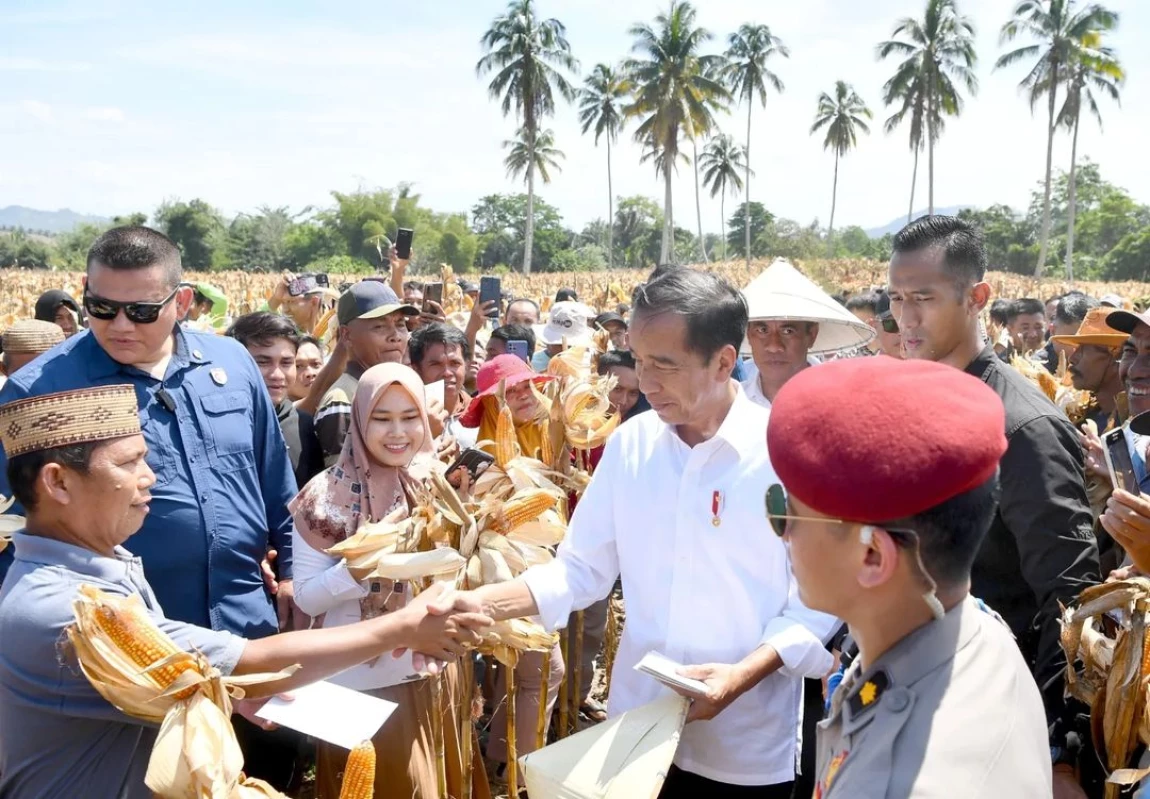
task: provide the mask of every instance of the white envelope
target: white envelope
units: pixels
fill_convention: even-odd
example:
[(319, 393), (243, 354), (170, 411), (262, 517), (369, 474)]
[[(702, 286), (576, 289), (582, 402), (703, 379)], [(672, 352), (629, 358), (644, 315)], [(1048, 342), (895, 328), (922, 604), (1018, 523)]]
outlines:
[(256, 713), (258, 717), (351, 750), (360, 743), (373, 737), (387, 719), (398, 708), (397, 704), (325, 681), (321, 681), (290, 691), (294, 699), (289, 700), (273, 697)]

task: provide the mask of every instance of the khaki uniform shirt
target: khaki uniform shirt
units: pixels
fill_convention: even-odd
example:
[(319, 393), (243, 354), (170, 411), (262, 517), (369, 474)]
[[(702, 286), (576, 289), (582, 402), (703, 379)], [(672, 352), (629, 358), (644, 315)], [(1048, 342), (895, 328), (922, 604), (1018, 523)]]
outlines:
[(833, 698), (830, 716), (819, 724), (816, 799), (954, 799), (1035, 799), (1052, 796), (1051, 758), (1044, 711), (1038, 688), (1007, 627), (968, 598), (951, 609), (946, 616), (914, 631), (864, 670), (856, 659)]

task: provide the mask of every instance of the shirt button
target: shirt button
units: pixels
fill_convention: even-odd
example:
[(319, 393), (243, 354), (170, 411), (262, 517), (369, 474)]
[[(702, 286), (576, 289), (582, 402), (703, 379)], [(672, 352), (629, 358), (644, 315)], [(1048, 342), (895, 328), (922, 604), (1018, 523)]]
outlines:
[(201, 494), (201, 500), (205, 502), (208, 500), (208, 494), (209, 493), (205, 492)]
[(909, 705), (909, 699), (907, 695), (904, 691), (893, 691), (887, 698), (887, 705), (890, 710), (897, 713), (902, 711)]

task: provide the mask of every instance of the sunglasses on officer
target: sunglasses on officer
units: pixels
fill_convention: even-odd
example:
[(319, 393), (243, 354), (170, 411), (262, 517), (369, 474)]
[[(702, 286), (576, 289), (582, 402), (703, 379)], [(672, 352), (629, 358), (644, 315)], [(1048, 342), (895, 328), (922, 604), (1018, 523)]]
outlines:
[(115, 320), (121, 309), (129, 321), (135, 324), (152, 324), (157, 320), (164, 307), (173, 300), (180, 289), (178, 285), (166, 298), (159, 302), (124, 302), (105, 299), (90, 293), (86, 287), (83, 297), (83, 305), (88, 315), (96, 319), (107, 321)]
[[(789, 521), (806, 521), (845, 525), (857, 524), (864, 527), (870, 527), (863, 523), (830, 518), (802, 516), (789, 514), (790, 507), (785, 490), (781, 484), (772, 484), (767, 490), (765, 498), (766, 514), (775, 533), (781, 538), (787, 533)], [(899, 546), (908, 547), (916, 540), (917, 535), (913, 530), (893, 529), (883, 526), (882, 530), (886, 531)]]

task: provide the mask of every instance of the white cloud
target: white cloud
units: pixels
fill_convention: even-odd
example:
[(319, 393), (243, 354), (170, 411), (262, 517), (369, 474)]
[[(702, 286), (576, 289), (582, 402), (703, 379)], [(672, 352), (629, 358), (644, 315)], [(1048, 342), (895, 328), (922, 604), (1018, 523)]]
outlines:
[(52, 122), (54, 118), (52, 106), (46, 103), (32, 100), (25, 100), (20, 103), (20, 109), (26, 114), (42, 122)]
[(124, 122), (125, 115), (122, 109), (114, 107), (93, 107), (87, 109), (84, 113), (85, 118), (92, 121), (115, 122)]

